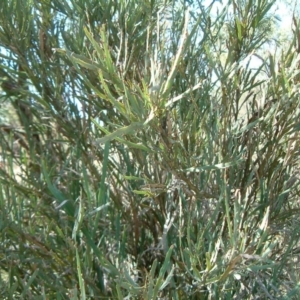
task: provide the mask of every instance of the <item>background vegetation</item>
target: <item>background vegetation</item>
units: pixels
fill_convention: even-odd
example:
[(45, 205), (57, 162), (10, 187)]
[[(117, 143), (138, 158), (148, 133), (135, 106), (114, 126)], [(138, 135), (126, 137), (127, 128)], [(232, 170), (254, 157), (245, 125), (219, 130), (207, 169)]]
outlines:
[[(275, 1), (236, 0), (222, 6), (215, 2), (203, 5), (201, 1), (135, 0), (128, 1), (70, 0), (7, 0), (0, 3), (0, 47), (1, 110), (0, 127), (1, 158), (0, 179), (0, 294), (2, 299), (299, 299), (299, 131), (300, 127), (299, 88), (300, 26), (297, 16), (293, 15), (293, 29), (287, 42), (273, 54), (266, 52), (271, 47), (280, 46), (274, 36), (277, 21), (271, 10)], [(260, 61), (259, 67), (253, 68), (252, 57)]]

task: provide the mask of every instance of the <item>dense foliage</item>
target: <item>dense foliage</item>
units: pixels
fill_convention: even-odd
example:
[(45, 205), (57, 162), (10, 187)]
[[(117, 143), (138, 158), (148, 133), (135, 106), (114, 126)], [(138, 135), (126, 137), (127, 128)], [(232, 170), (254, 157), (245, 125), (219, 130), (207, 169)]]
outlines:
[[(277, 19), (271, 12), (274, 0), (235, 0), (223, 5), (214, 1), (204, 6), (201, 1), (121, 0), (8, 0), (0, 2), (0, 71), (1, 89), (0, 138), (1, 152), (0, 185), (0, 299), (299, 299), (299, 176), (299, 78), (300, 28), (298, 18), (293, 16), (293, 30), (289, 44), (273, 53), (265, 51), (279, 42), (273, 37)], [(253, 58), (259, 61), (258, 67), (253, 67)]]

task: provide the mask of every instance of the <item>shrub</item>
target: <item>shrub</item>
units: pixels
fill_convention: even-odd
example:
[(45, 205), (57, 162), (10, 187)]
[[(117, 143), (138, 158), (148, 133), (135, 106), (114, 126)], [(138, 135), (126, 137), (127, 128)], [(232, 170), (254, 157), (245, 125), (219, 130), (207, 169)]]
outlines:
[[(274, 1), (233, 1), (216, 9), (217, 3), (213, 2), (205, 7), (195, 2), (189, 6), (178, 1), (57, 1), (6, 0), (0, 7), (0, 27), (2, 100), (12, 115), (6, 120), (1, 118), (0, 223), (1, 235), (1, 295), (3, 299), (79, 299), (298, 299), (299, 181), (299, 90), (299, 32), (298, 19), (294, 17), (295, 31), (289, 45), (278, 54), (262, 54), (274, 41), (275, 19), (271, 12)], [(251, 60), (260, 57), (260, 66), (255, 69)]]

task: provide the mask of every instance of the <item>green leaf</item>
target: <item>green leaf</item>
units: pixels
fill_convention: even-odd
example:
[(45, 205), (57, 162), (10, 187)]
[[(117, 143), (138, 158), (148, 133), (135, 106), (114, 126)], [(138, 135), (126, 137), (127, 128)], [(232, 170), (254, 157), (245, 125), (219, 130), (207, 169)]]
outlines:
[[(157, 298), (158, 292), (159, 291), (161, 290), (164, 285), (165, 288), (166, 284), (166, 279), (163, 283), (163, 279), (168, 269), (170, 274), (170, 272), (172, 272), (170, 259), (174, 248), (174, 245), (171, 245), (167, 253), (163, 264), (161, 268), (160, 267), (159, 275), (158, 277), (154, 288), (153, 297)], [(171, 278), (169, 278), (167, 282), (167, 284), (168, 284)]]
[(82, 278), (81, 264), (77, 248), (76, 249), (76, 256), (77, 272), (79, 282), (80, 294), (80, 300), (85, 300), (86, 298), (85, 286), (83, 276)]
[(237, 32), (237, 36), (239, 41), (242, 41), (242, 25), (238, 18), (236, 17), (235, 16), (235, 21)]
[[(139, 122), (135, 122), (128, 126), (123, 127), (118, 129), (112, 133), (107, 134), (106, 136), (102, 138), (98, 138), (96, 141), (96, 144), (99, 145), (115, 139), (124, 135), (129, 134), (133, 134), (134, 132), (143, 128), (143, 123)], [(101, 127), (99, 126), (98, 126), (99, 128)]]

